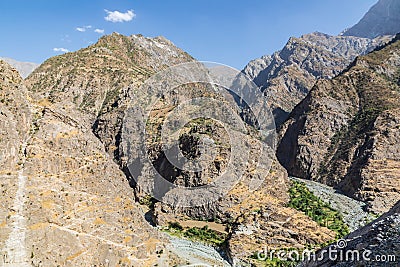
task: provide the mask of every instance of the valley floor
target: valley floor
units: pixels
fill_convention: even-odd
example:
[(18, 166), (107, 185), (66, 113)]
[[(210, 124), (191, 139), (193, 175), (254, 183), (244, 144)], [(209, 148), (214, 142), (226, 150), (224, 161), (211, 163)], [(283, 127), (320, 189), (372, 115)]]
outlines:
[(171, 245), (170, 243), (169, 249), (181, 258), (186, 260), (188, 266), (219, 266), (224, 267), (231, 266), (219, 253), (214, 247), (197, 242), (189, 241), (191, 240), (182, 239), (174, 237), (170, 237)]
[(350, 231), (354, 231), (370, 222), (375, 219), (375, 216), (363, 210), (365, 203), (358, 201), (346, 196), (340, 192), (333, 188), (313, 181), (299, 178), (291, 177), (292, 180), (294, 180), (305, 183), (308, 189), (315, 195), (320, 198), (334, 209), (338, 211), (343, 217), (344, 222), (348, 225)]

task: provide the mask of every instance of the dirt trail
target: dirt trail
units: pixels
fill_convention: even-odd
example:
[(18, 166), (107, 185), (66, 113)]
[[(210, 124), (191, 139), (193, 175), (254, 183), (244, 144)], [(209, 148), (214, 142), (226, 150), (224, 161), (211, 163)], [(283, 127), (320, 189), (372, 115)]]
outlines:
[(15, 197), (11, 210), (15, 213), (10, 217), (11, 225), (12, 230), (8, 238), (5, 243), (5, 246), (3, 252), (3, 261), (1, 266), (11, 266), (26, 267), (31, 266), (27, 253), (25, 242), (26, 236), (26, 219), (24, 216), (24, 211), (26, 199), (26, 182), (27, 178), (24, 174), (24, 170), (25, 158), (24, 152), (27, 145), (26, 143), (22, 145), (21, 153), (22, 151), (22, 168), (18, 173), (18, 177), (17, 184), (18, 188)]

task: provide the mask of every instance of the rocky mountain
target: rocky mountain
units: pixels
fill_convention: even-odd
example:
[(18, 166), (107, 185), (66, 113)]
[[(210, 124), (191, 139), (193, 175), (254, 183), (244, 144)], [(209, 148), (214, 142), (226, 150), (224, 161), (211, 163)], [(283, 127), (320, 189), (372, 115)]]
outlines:
[(102, 37), (97, 43), (74, 53), (70, 53), (50, 58), (37, 69), (32, 74), (27, 80), (28, 87), (40, 97), (45, 97), (52, 103), (58, 103), (68, 101), (89, 114), (93, 122), (103, 110), (109, 108), (120, 94), (122, 89), (130, 84), (140, 84), (156, 72), (170, 65), (193, 60), (188, 54), (177, 48), (169, 41), (162, 37), (151, 39), (138, 35), (127, 37), (115, 33), (111, 35)]
[[(147, 136), (134, 135), (146, 148), (151, 165), (135, 165), (140, 159), (140, 148), (131, 147), (129, 151), (123, 137), (124, 133), (130, 133), (136, 128), (134, 121), (126, 120), (130, 108), (144, 99), (146, 94), (137, 94), (140, 87), (147, 78), (154, 73), (181, 62), (194, 62), (193, 58), (164, 38), (148, 38), (138, 35), (128, 37), (116, 34), (100, 38), (98, 43), (82, 50), (49, 59), (31, 74), (26, 81), (32, 101), (44, 106), (45, 112), (40, 111), (40, 123), (40, 142), (32, 153), (40, 155), (34, 158), (54, 158), (55, 163), (67, 166), (58, 162), (62, 154), (55, 141), (49, 142), (43, 138), (44, 134), (59, 136), (53, 131), (60, 131), (65, 126), (53, 125), (53, 120), (61, 116), (63, 122), (81, 129), (62, 132), (60, 138), (65, 135), (67, 140), (73, 137), (74, 143), (64, 143), (70, 153), (84, 153), (79, 156), (75, 155), (67, 156), (80, 161), (88, 157), (78, 144), (86, 143), (95, 145), (97, 151), (102, 150), (97, 145), (105, 147), (107, 161), (113, 159), (126, 176), (125, 186), (129, 182), (134, 189), (127, 196), (134, 192), (136, 201), (145, 205), (147, 220), (164, 227), (175, 222), (185, 225), (201, 224), (205, 221), (213, 221), (212, 227), (227, 234), (224, 249), (231, 261), (248, 261), (250, 256), (259, 249), (260, 241), (275, 247), (302, 247), (321, 244), (335, 238), (336, 233), (318, 224), (305, 214), (288, 206), (290, 199), (288, 189), (291, 185), (284, 170), (274, 157), (271, 163), (264, 163), (258, 153), (261, 144), (255, 131), (249, 126), (247, 135), (235, 137), (246, 145), (246, 149), (236, 154), (241, 156), (250, 152), (250, 161), (244, 165), (234, 167), (244, 168), (243, 179), (225, 195), (199, 206), (188, 208), (157, 202), (144, 189), (151, 185), (154, 173), (150, 171), (153, 167), (167, 179), (176, 185), (197, 188), (222, 175), (227, 169), (229, 158), (229, 139), (224, 128), (210, 120), (195, 120), (185, 126), (179, 138), (182, 151), (189, 157), (200, 155), (199, 144), (205, 140), (213, 139), (217, 147), (218, 156), (204, 171), (191, 173), (172, 167), (163, 151), (159, 133), (160, 126), (179, 102), (198, 97), (214, 97), (223, 104), (225, 100), (217, 97), (215, 92), (216, 88), (198, 84), (190, 84), (159, 96), (161, 100), (152, 107), (151, 115), (146, 125)], [(97, 167), (85, 169), (87, 163), (76, 164), (72, 159), (73, 168), (80, 168), (92, 178), (77, 177), (90, 181), (101, 178), (96, 176)], [(96, 158), (89, 158), (96, 166), (106, 168), (112, 164)], [(249, 190), (253, 181), (264, 181), (256, 191)], [(50, 154), (43, 155), (46, 149), (60, 153), (60, 157)], [(120, 181), (118, 177), (113, 177), (105, 180), (110, 183)], [(46, 172), (53, 173), (52, 162)], [(81, 131), (89, 134), (90, 138), (81, 136)], [(105, 183), (104, 188), (115, 186)], [(197, 198), (207, 200), (203, 194)], [(118, 213), (119, 208), (110, 208)], [(92, 141), (92, 134), (98, 138)], [(64, 180), (71, 173), (65, 173)], [(116, 225), (117, 229), (126, 229)], [(233, 164), (240, 164), (240, 159)], [(126, 192), (118, 188), (118, 192)], [(95, 171), (95, 176), (89, 173)], [(163, 241), (159, 241), (162, 248)]]
[(331, 36), (321, 33), (316, 32), (304, 35), (299, 38), (291, 38), (283, 49), (270, 56), (266, 56), (252, 61), (244, 68), (243, 73), (249, 76), (265, 93), (273, 111), (277, 126), (283, 122), (294, 107), (306, 96), (317, 80), (323, 78), (327, 79), (332, 78), (338, 74), (350, 64), (354, 60), (356, 56), (369, 52), (379, 45), (389, 40), (386, 36), (375, 39), (362, 38), (345, 36)]
[(357, 24), (343, 32), (342, 35), (347, 36), (354, 36), (366, 38), (373, 38), (384, 35), (395, 35), (400, 32), (400, 2), (396, 0), (379, 0), (364, 16)]
[(6, 62), (16, 69), (24, 80), (30, 73), (31, 73), (40, 65), (35, 63), (29, 62), (20, 62), (10, 58), (4, 58), (0, 57), (0, 60), (2, 60)]
[(367, 55), (358, 57), (347, 70), (331, 80), (319, 80), (308, 95), (291, 113), (288, 120), (284, 123), (280, 131), (282, 137), (277, 152), (278, 159), (287, 170), (290, 175), (315, 180), (333, 186), (348, 195), (367, 203), (369, 210), (379, 214), (386, 211), (400, 199), (399, 152), (398, 142), (400, 135), (398, 127), (400, 99), (400, 56), (400, 41), (398, 36), (387, 45), (377, 49)]
[[(328, 267), (339, 266), (343, 267), (352, 266), (365, 266), (369, 267), (376, 266), (398, 266), (400, 255), (400, 244), (399, 240), (400, 232), (400, 201), (397, 204), (381, 217), (347, 236), (339, 247), (339, 249), (333, 245), (320, 251), (316, 256), (320, 260), (316, 261), (310, 260), (298, 265), (304, 267)], [(333, 254), (337, 256), (336, 261), (333, 257), (329, 258), (328, 253), (329, 249), (332, 251), (341, 251)], [(339, 258), (340, 252), (343, 255), (350, 255), (340, 260)]]
[(17, 71), (4, 62), (0, 60), (1, 125), (1, 177), (2, 203), (0, 207), (0, 226), (1, 266), (82, 266), (86, 265), (103, 266), (169, 266), (183, 263), (165, 247), (169, 242), (166, 237), (158, 232), (145, 221), (143, 211), (134, 200), (134, 195), (127, 182), (124, 174), (105, 151), (103, 145), (92, 132), (90, 125), (86, 125), (85, 114), (78, 110), (70, 108), (67, 114), (64, 107), (44, 99), (37, 101), (30, 97)]
[[(220, 266), (230, 264), (258, 266), (273, 264), (256, 258), (257, 252), (266, 247), (273, 249), (301, 250), (312, 247), (317, 249), (349, 233), (342, 215), (295, 180), (288, 179), (288, 174), (324, 183), (368, 204), (369, 210), (378, 213), (386, 211), (400, 199), (398, 138), (400, 80), (399, 37), (388, 45), (389, 36), (372, 39), (349, 36), (331, 36), (320, 33), (314, 33), (291, 39), (282, 50), (251, 62), (243, 71), (262, 88), (272, 107), (277, 124), (281, 124), (277, 156), (273, 149), (276, 141), (274, 131), (261, 132), (262, 124), (274, 125), (267, 108), (263, 106), (253, 115), (240, 98), (246, 96), (245, 89), (237, 94), (229, 93), (221, 86), (203, 82), (216, 74), (222, 77), (220, 84), (234, 80), (234, 85), (248, 85), (226, 68), (216, 67), (202, 72), (205, 67), (164, 37), (147, 38), (141, 35), (124, 36), (114, 33), (83, 49), (48, 59), (23, 81), (15, 69), (0, 60), (0, 133), (2, 190), (5, 199), (0, 206), (0, 238), (3, 266), (85, 266), (176, 266), (203, 263)], [(389, 239), (398, 212), (396, 207), (373, 226), (366, 226), (373, 232), (388, 218), (394, 218), (386, 228)], [(197, 117), (204, 98), (215, 100), (207, 103), (207, 114)], [(363, 218), (370, 218), (371, 214), (361, 211), (362, 202), (357, 202), (360, 210), (342, 214), (361, 214)], [(356, 239), (361, 236), (367, 246), (368, 230), (350, 235)], [(182, 66), (177, 73), (163, 72), (171, 66)], [(200, 77), (191, 72), (193, 66), (201, 70)], [(366, 224), (357, 219), (351, 229)], [(187, 74), (197, 82), (185, 82)], [(210, 244), (196, 245), (193, 240)], [(172, 90), (158, 90), (172, 86)], [(240, 124), (232, 118), (241, 118)], [(330, 196), (337, 193), (327, 190)]]
[(4, 170), (4, 174), (10, 172), (17, 164), (20, 151), (20, 144), (27, 139), (30, 122), (31, 118), (31, 114), (27, 100), (27, 89), (23, 86), (21, 78), (16, 69), (11, 68), (6, 62), (0, 60), (0, 72), (2, 76), (0, 96), (1, 126), (1, 148), (0, 163)]

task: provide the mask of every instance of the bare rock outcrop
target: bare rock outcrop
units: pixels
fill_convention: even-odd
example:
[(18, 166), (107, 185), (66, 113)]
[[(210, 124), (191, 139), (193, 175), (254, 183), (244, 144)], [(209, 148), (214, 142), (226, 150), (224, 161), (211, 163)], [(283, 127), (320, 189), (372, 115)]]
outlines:
[[(178, 170), (169, 165), (161, 147), (161, 142), (157, 133), (164, 119), (174, 107), (174, 100), (182, 100), (211, 95), (214, 89), (199, 85), (188, 88), (177, 89), (169, 95), (160, 95), (159, 106), (152, 107), (151, 117), (147, 124), (147, 136), (133, 136), (143, 140), (142, 145), (145, 145), (152, 165), (137, 165), (132, 172), (127, 167), (139, 157), (140, 147), (130, 149), (130, 154), (125, 150), (122, 135), (123, 128), (134, 129), (136, 124), (129, 125), (125, 119), (129, 105), (145, 95), (137, 95), (137, 91), (144, 81), (154, 73), (173, 65), (185, 62), (193, 62), (193, 58), (163, 38), (150, 39), (139, 36), (128, 37), (115, 34), (101, 38), (98, 43), (75, 53), (70, 53), (50, 59), (37, 69), (27, 80), (31, 95), (35, 102), (52, 108), (44, 108), (44, 115), (58, 117), (67, 124), (82, 125), (86, 130), (91, 129), (110, 156), (124, 172), (134, 190), (136, 200), (144, 204), (149, 197), (144, 189), (151, 184), (154, 173), (149, 170), (154, 167), (174, 184), (189, 187), (198, 187), (210, 182), (226, 170), (229, 157), (228, 136), (221, 127), (206, 120), (188, 124), (184, 133), (180, 138), (182, 151), (190, 157), (199, 155), (198, 147), (211, 133), (219, 155), (203, 173), (190, 173)], [(251, 161), (242, 163), (238, 159), (229, 170), (239, 167), (244, 168), (244, 174), (241, 181), (226, 194), (206, 205), (189, 208), (179, 208), (156, 202), (153, 212), (155, 221), (161, 226), (177, 220), (212, 220), (222, 225), (235, 225), (232, 229), (232, 245), (228, 250), (233, 258), (246, 259), (260, 248), (255, 242), (243, 248), (235, 241), (242, 233), (241, 228), (255, 224), (261, 226), (246, 236), (247, 240), (270, 239), (266, 238), (275, 227), (273, 222), (285, 218), (301, 218), (302, 224), (301, 230), (295, 230), (300, 220), (288, 220), (289, 227), (283, 226), (279, 229), (283, 237), (273, 245), (299, 247), (326, 242), (335, 238), (335, 233), (318, 225), (302, 213), (286, 207), (289, 200), (288, 191), (289, 182), (285, 171), (274, 158), (272, 170), (267, 165), (257, 170), (260, 142), (254, 130), (248, 128), (248, 135), (236, 135), (237, 140), (247, 144), (248, 149), (236, 154), (236, 158), (249, 152)], [(252, 215), (256, 209), (271, 210), (275, 215), (271, 216), (271, 222), (264, 222), (262, 217)], [(252, 180), (264, 181), (256, 191), (249, 190)], [(47, 120), (43, 120), (50, 133), (55, 126), (48, 125)], [(111, 179), (104, 182), (106, 187), (113, 187)], [(51, 150), (58, 151), (54, 144), (46, 144)], [(71, 160), (72, 165), (79, 168), (81, 164)], [(108, 162), (101, 161), (101, 167), (108, 166)], [(79, 145), (72, 150), (79, 151)], [(104, 202), (113, 202), (107, 198)], [(242, 110), (237, 109), (237, 116)], [(204, 195), (197, 197), (207, 199)], [(88, 142), (96, 142), (90, 138)]]
[[(312, 260), (306, 261), (299, 265), (303, 267), (331, 267), (335, 266), (339, 267), (356, 266), (365, 266), (369, 267), (376, 266), (384, 266), (393, 267), (398, 266), (400, 257), (400, 244), (399, 240), (400, 232), (400, 202), (379, 218), (349, 235), (342, 240), (339, 248), (333, 246), (325, 248), (316, 254), (316, 260)], [(330, 254), (331, 256), (326, 252), (330, 250), (338, 251)], [(339, 255), (344, 255), (341, 259)]]
[(281, 163), (288, 171), (290, 175), (315, 180), (336, 187), (348, 195), (368, 203), (370, 210), (379, 213), (386, 211), (398, 201), (400, 196), (400, 187), (398, 143), (399, 134), (398, 127), (400, 98), (399, 93), (399, 46), (400, 42), (397, 37), (389, 44), (365, 56), (358, 57), (350, 67), (340, 75), (331, 80), (322, 80), (318, 82), (308, 95), (292, 112), (280, 131), (282, 138), (278, 148), (277, 155)]
[(145, 221), (143, 212), (134, 199), (134, 195), (127, 182), (124, 174), (105, 151), (103, 145), (92, 132), (91, 125), (86, 123), (88, 115), (81, 112), (65, 102), (53, 103), (45, 99), (35, 100), (29, 97), (21, 78), (15, 69), (0, 61), (1, 99), (1, 136), (0, 143), (2, 148), (1, 177), (2, 202), (0, 206), (0, 224), (1, 266), (119, 266), (167, 266), (179, 264), (180, 260), (166, 249), (167, 239)]
[(314, 85), (317, 80), (323, 78), (327, 79), (335, 77), (343, 70), (359, 55), (365, 54), (386, 41), (391, 40), (386, 37), (381, 37), (374, 39), (344, 36), (331, 36), (323, 33), (315, 32), (316, 33), (307, 34), (297, 38), (290, 38), (284, 48), (270, 56), (266, 56), (252, 61), (244, 68), (243, 72), (251, 78), (264, 92), (267, 96), (274, 114), (275, 120), (278, 127), (281, 124), (296, 105), (303, 100)]
[[(19, 188), (19, 184), (23, 184), (24, 180), (21, 176), (21, 171), (23, 167), (23, 161), (20, 159), (24, 156), (25, 150), (22, 144), (27, 140), (31, 117), (28, 103), (26, 100), (26, 88), (22, 85), (22, 80), (16, 69), (13, 68), (5, 62), (0, 60), (0, 170), (2, 202), (0, 205), (0, 236), (1, 256), (0, 263), (4, 262), (4, 255), (9, 253), (12, 258), (20, 258), (19, 253), (15, 253), (10, 249), (15, 248), (16, 241), (24, 236), (14, 228), (24, 221), (18, 217), (21, 205), (23, 204), (23, 191)], [(15, 236), (15, 239), (8, 236)]]

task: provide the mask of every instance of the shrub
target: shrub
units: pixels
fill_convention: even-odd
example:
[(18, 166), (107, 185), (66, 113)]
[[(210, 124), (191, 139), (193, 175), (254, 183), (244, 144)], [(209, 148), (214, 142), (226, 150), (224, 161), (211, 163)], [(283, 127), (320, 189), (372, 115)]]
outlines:
[(341, 215), (339, 212), (333, 209), (326, 203), (309, 191), (305, 184), (301, 182), (293, 181), (291, 186), (289, 190), (290, 200), (288, 206), (295, 209), (303, 212), (321, 226), (327, 227), (327, 228), (336, 232), (337, 234), (336, 238), (341, 238), (348, 234), (349, 232), (348, 226), (345, 224)]
[(168, 227), (165, 231), (175, 236), (184, 237), (190, 240), (203, 242), (209, 244), (214, 245), (219, 247), (223, 245), (227, 238), (227, 234), (218, 232), (208, 228), (208, 225), (201, 228), (195, 227), (185, 229), (177, 222), (169, 222)]

